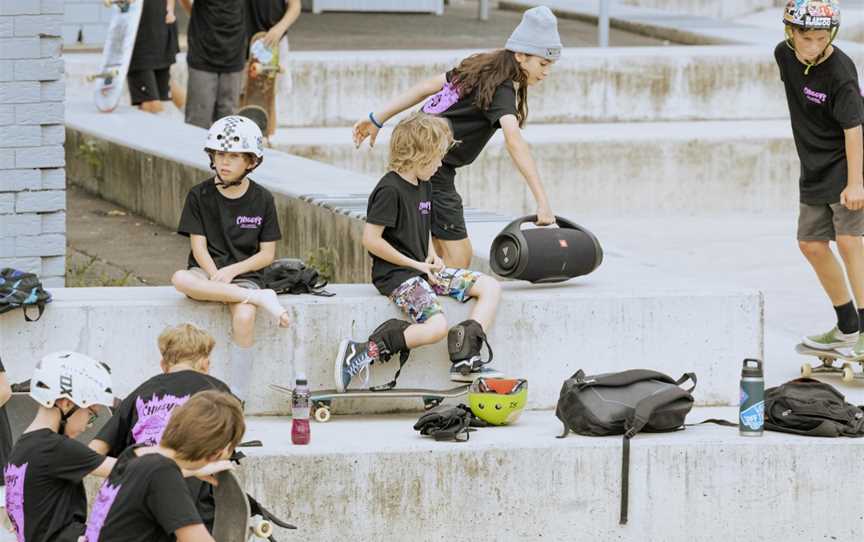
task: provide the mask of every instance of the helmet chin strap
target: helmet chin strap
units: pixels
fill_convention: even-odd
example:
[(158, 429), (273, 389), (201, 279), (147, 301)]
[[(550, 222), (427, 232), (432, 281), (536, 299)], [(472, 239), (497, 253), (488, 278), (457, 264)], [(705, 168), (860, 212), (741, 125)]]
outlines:
[[(837, 34), (838, 28), (834, 27), (831, 31), (831, 35), (827, 45), (812, 63), (800, 57), (799, 58), (806, 66), (804, 74), (809, 76), (809, 72), (812, 68), (820, 63), (831, 46)], [(794, 41), (792, 37), (792, 31), (788, 25), (786, 28), (786, 45), (797, 54), (797, 52), (794, 46)]]
[(65, 430), (68, 419), (78, 411), (80, 407), (74, 405), (67, 413), (63, 413), (59, 406), (55, 405), (55, 406), (60, 412), (61, 416), (58, 429), (58, 434), (65, 435)]

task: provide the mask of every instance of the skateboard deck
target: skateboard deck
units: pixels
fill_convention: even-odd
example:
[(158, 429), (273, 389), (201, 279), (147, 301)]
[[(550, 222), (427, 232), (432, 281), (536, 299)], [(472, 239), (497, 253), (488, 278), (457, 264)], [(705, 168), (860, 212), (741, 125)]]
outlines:
[(266, 520), (252, 518), (249, 500), (235, 473), (229, 470), (221, 472), (216, 475), (218, 483), (214, 489), (215, 511), (215, 517), (212, 535), (216, 542), (246, 542), (253, 536), (262, 539), (268, 539), (272, 534), (272, 524)]
[[(808, 363), (803, 364), (801, 368), (801, 375), (805, 377), (821, 374), (834, 374), (841, 375), (841, 380), (848, 383), (858, 379), (864, 379), (864, 358), (853, 357), (851, 347), (826, 350), (814, 349), (800, 342), (794, 349), (800, 355), (816, 357), (822, 364), (815, 367)], [(857, 372), (853, 369), (856, 363), (862, 369)]]
[(265, 36), (266, 32), (258, 32), (251, 37), (249, 48), (249, 58), (246, 64), (245, 83), (240, 102), (241, 110), (249, 106), (259, 106), (266, 114), (266, 129), (261, 130), (266, 137), (272, 136), (276, 129), (275, 103), (277, 78), (281, 70), (278, 50), (267, 48), (262, 40)]
[[(8, 418), (14, 443), (24, 431), (32, 422), (38, 412), (39, 404), (34, 400), (25, 392), (13, 392), (11, 398), (4, 406), (6, 414)], [(86, 443), (94, 438), (111, 417), (110, 412), (104, 408), (98, 408), (99, 414), (93, 426), (89, 428), (75, 439)], [(115, 400), (115, 405), (118, 401), (119, 400)]]
[[(318, 390), (310, 392), (310, 403), (312, 412), (316, 420), (323, 423), (329, 421), (331, 414), (331, 403), (333, 399), (356, 399), (379, 398), (385, 397), (390, 398), (421, 398), (424, 403), (424, 408), (428, 410), (437, 406), (446, 399), (459, 397), (467, 394), (470, 386), (466, 384), (443, 390), (419, 388), (396, 388), (388, 390), (376, 391), (365, 389), (354, 390), (350, 389), (340, 393), (336, 389)], [(290, 388), (274, 384), (270, 384), (271, 389), (290, 396), (294, 390)]]
[(253, 121), (259, 128), (263, 134), (267, 134), (269, 115), (265, 109), (256, 105), (248, 105), (238, 110), (237, 115), (245, 117)]
[(100, 111), (107, 112), (113, 111), (117, 106), (122, 95), (123, 89), (135, 43), (142, 12), (143, 0), (102, 0), (106, 7), (114, 4), (116, 8), (109, 24), (99, 71), (87, 77), (88, 81), (96, 81), (94, 92), (95, 104)]

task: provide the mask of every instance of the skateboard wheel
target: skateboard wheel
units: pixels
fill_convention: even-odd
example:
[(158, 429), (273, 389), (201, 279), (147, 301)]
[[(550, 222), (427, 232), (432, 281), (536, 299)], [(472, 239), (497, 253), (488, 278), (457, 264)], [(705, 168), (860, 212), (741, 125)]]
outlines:
[(812, 366), (806, 363), (801, 366), (800, 373), (802, 377), (808, 378), (812, 376)]
[(846, 383), (849, 383), (854, 381), (855, 376), (853, 368), (849, 364), (845, 364), (842, 371), (842, 376), (841, 380)]
[(273, 531), (273, 527), (271, 521), (263, 520), (254, 527), (253, 532), (256, 537), (264, 539), (268, 539), (272, 535)]
[(325, 423), (330, 420), (331, 414), (330, 409), (326, 406), (318, 406), (314, 412), (314, 416), (317, 422)]

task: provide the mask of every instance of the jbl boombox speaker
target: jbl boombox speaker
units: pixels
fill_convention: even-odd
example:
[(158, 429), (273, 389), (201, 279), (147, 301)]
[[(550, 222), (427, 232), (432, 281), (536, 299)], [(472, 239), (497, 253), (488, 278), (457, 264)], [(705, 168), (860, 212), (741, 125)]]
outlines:
[(536, 221), (537, 215), (528, 215), (513, 221), (504, 228), (493, 241), (490, 251), (490, 263), (493, 271), (501, 277), (528, 281), (532, 283), (549, 283), (562, 282), (575, 277), (589, 274), (601, 264), (603, 259), (603, 250), (597, 238), (588, 230), (561, 217), (556, 217), (557, 227), (543, 227), (522, 229), (523, 224)]

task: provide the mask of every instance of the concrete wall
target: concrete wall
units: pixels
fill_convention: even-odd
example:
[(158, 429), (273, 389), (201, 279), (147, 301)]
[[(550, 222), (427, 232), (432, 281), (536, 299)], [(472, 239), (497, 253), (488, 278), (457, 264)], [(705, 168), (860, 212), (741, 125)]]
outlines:
[(743, 15), (757, 11), (774, 7), (774, 0), (620, 0), (621, 4), (647, 8), (659, 9), (671, 12), (676, 15), (683, 14), (697, 15), (715, 18), (735, 20), (735, 22), (742, 22)]
[[(666, 288), (615, 284), (612, 288), (591, 276), (555, 286), (534, 286), (517, 283), (507, 283), (489, 340), (495, 355), (493, 365), (504, 373), (528, 379), (530, 408), (553, 408), (564, 380), (581, 368), (590, 374), (636, 368), (653, 368), (675, 376), (692, 371), (700, 378), (694, 395), (700, 404), (737, 404), (740, 361), (747, 357), (762, 357), (763, 303), (761, 294), (750, 290)], [(74, 349), (110, 363), (117, 391), (124, 395), (158, 370), (157, 335), (167, 326), (192, 321), (218, 338), (212, 360), (215, 374), (226, 375), (227, 340), (232, 325), (226, 305), (189, 300), (169, 287), (73, 288), (52, 290), (55, 298), (38, 324), (26, 323), (18, 310), (0, 316), (0, 352), (12, 381), (28, 378), (35, 360), (54, 350)], [(304, 368), (312, 389), (334, 388), (334, 362), (340, 340), (349, 336), (362, 341), (385, 319), (403, 317), (398, 309), (370, 285), (336, 285), (331, 288), (336, 297), (281, 296), (294, 323), (283, 331), (264, 313), (257, 317), (255, 359), (251, 373), (249, 413), (286, 413), (289, 405), (285, 397), (267, 388), (269, 383), (293, 384), (296, 370)], [(450, 388), (449, 363), (445, 340), (414, 351), (400, 378), (400, 386)], [(407, 407), (417, 411), (420, 401), (334, 402), (334, 412), (383, 411)], [(466, 319), (471, 305), (448, 299), (441, 300), (450, 326)], [(374, 367), (373, 384), (389, 382), (396, 369), (395, 360)]]
[(65, 271), (65, 182), (63, 145), (64, 141), (64, 86), (60, 36), (63, 7), (63, 0), (0, 0), (0, 267), (13, 267), (39, 274), (46, 286), (63, 286)]
[[(245, 479), (247, 490), (280, 514), (289, 513), (300, 531), (275, 533), (278, 539), (300, 537), (318, 540), (380, 542), (398, 540), (435, 541), (481, 542), (540, 541), (620, 542), (839, 541), (849, 542), (864, 539), (864, 525), (860, 510), (860, 477), (864, 476), (863, 439), (818, 439), (767, 432), (762, 438), (740, 438), (735, 429), (712, 426), (689, 427), (681, 433), (641, 434), (631, 442), (630, 519), (626, 527), (618, 524), (621, 460), (621, 437), (555, 437), (561, 427), (551, 412), (528, 412), (512, 427), (479, 429), (466, 443), (435, 442), (410, 430), (415, 418), (336, 421), (313, 425), (311, 446), (290, 446), (290, 422), (257, 420), (250, 425), (246, 436), (263, 438), (266, 448), (245, 450), (250, 456), (237, 471)], [(814, 459), (835, 468), (813, 468)], [(696, 409), (687, 420), (701, 419)]]
[[(799, 164), (788, 120), (768, 121), (546, 125), (529, 125), (523, 134), (531, 146), (545, 187), (558, 211), (580, 214), (602, 212), (633, 212), (659, 216), (669, 212), (693, 212), (697, 200), (700, 213), (797, 209), (795, 194), (798, 186)], [(503, 137), (499, 131), (472, 165), (458, 170), (457, 187), (466, 206), (493, 208), (519, 215), (536, 213), (534, 199), (504, 146)], [(348, 137), (348, 128), (327, 129), (283, 129), (273, 137), (273, 146), (287, 152), (367, 175), (379, 175), (386, 170), (390, 129), (381, 132), (375, 148), (357, 150)]]
[[(84, 47), (101, 49), (104, 43), (111, 18), (116, 8), (105, 6), (102, 0), (63, 0), (62, 38), (64, 47)], [(177, 2), (177, 10), (183, 10)]]
[[(555, 66), (550, 77), (529, 92), (529, 122), (534, 123), (762, 119), (786, 118), (788, 114), (781, 81), (769, 46), (746, 46), (617, 48), (568, 48)], [(293, 72), (294, 84), (292, 92), (279, 98), (280, 125), (302, 127), (349, 126), (393, 96), (421, 80), (451, 68), (474, 51), (413, 51), (410, 56), (398, 51), (363, 51), (291, 52), (286, 67)], [(98, 55), (76, 54), (67, 57), (70, 94), (91, 94), (84, 77), (98, 68)], [(186, 67), (184, 55), (179, 55), (175, 70), (179, 84), (184, 84)]]

